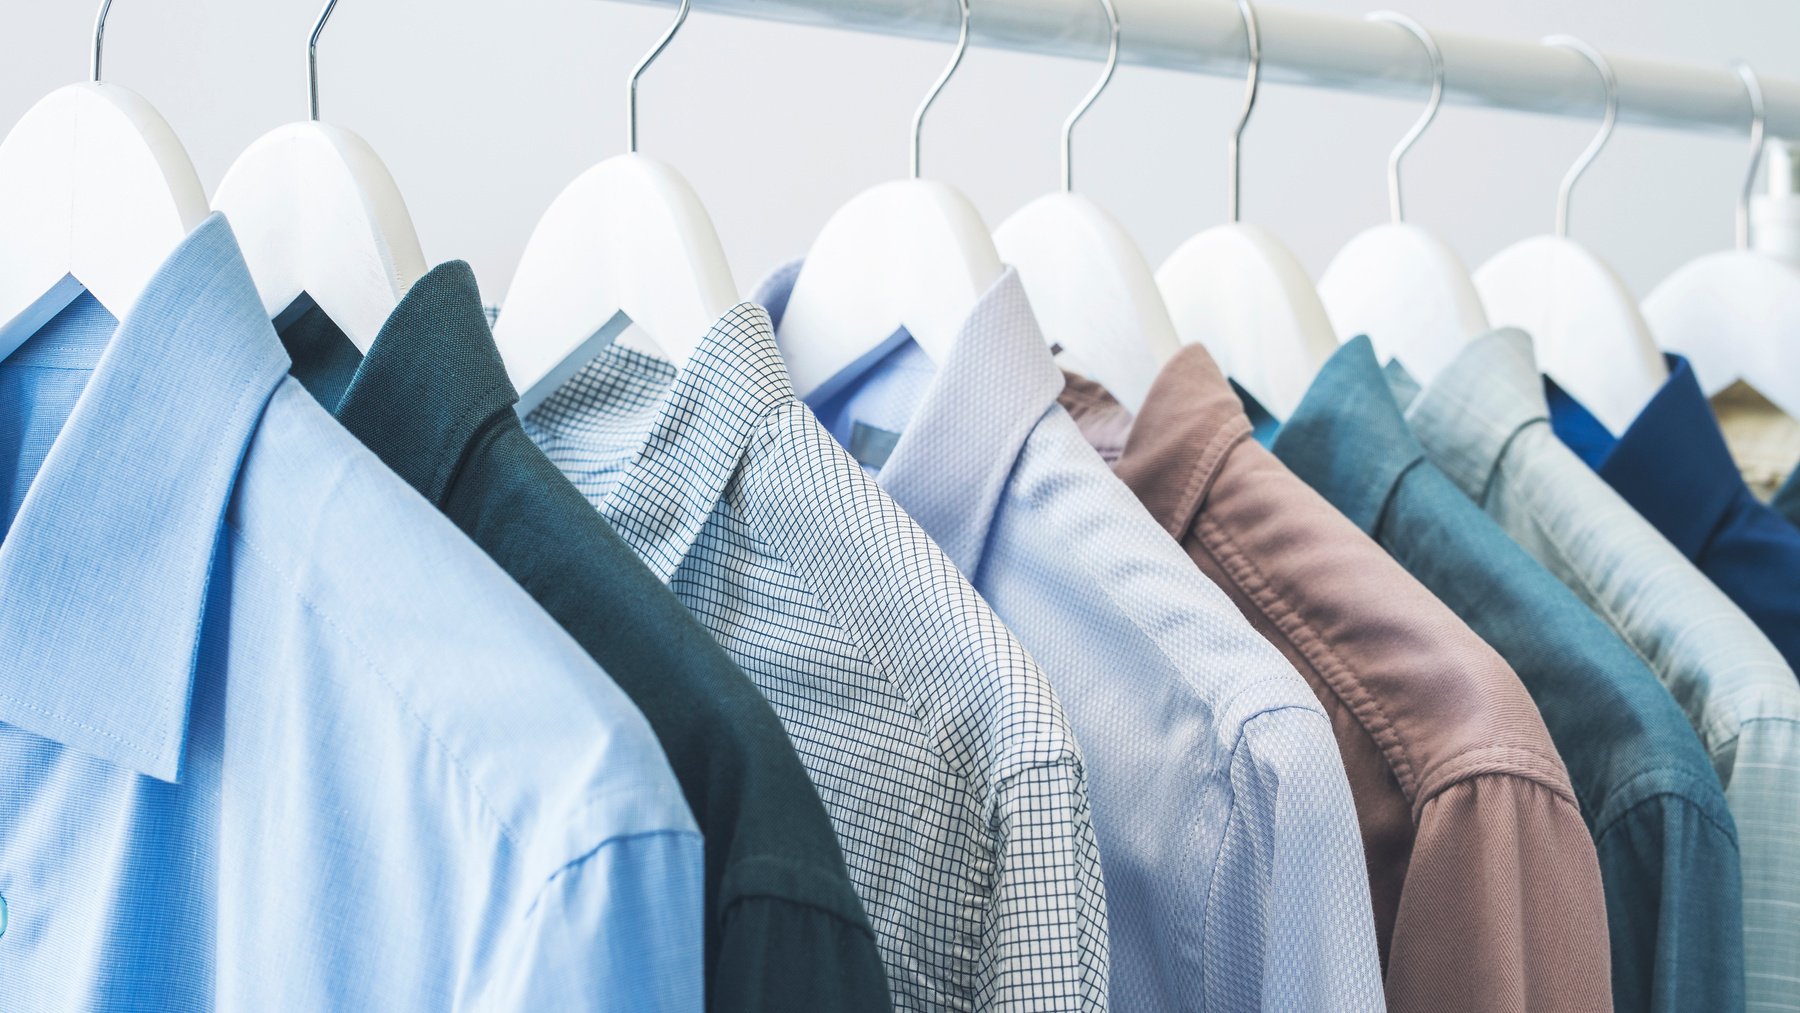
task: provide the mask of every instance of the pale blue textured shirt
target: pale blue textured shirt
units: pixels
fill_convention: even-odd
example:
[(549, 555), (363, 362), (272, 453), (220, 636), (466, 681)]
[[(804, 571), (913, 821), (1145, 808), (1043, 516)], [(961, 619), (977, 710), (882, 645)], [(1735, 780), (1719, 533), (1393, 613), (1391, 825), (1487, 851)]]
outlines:
[[(1015, 273), (1010, 270), (976, 305), (940, 367), (904, 336), (884, 355), (827, 383), (827, 395), (813, 404), (822, 421), (950, 556), (1038, 661), (1063, 701), (1089, 764), (1090, 792), (1107, 884), (1112, 957), (1111, 1006), (1117, 1010), (1382, 1009), (1384, 1002), (1367, 875), (1351, 793), (1327, 716), (1307, 684), (1113, 475), (1057, 401), (1064, 384)], [(765, 283), (758, 299), (780, 313), (798, 268), (792, 264)]]
[(446, 1010), (700, 1010), (702, 1003), (702, 840), (644, 718), (548, 616), (457, 530), (337, 425), (294, 380), (225, 220), (214, 215), (180, 246), (120, 324), (84, 293), (0, 364), (0, 488), (7, 492), (0, 562), (0, 890), (9, 918), (0, 942), (0, 1009)]

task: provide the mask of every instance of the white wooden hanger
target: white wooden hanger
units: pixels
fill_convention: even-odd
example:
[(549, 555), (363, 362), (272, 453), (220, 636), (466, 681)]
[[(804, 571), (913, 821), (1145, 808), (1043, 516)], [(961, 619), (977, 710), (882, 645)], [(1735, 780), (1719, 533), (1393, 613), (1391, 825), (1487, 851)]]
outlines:
[(213, 207), (229, 218), (268, 314), (278, 320), (311, 300), (365, 353), (404, 294), (427, 269), (420, 243), (398, 186), (374, 150), (354, 132), (319, 122), (317, 43), (338, 0), (326, 0), (309, 36), (307, 49), (309, 120), (281, 127), (258, 139), (235, 160), (214, 194)]
[(1227, 148), (1230, 158), (1228, 223), (1203, 231), (1180, 246), (1157, 271), (1157, 281), (1182, 342), (1203, 344), (1225, 372), (1275, 414), (1284, 418), (1297, 405), (1315, 373), (1339, 344), (1309, 274), (1284, 244), (1267, 230), (1239, 222), (1240, 141), (1257, 96), (1261, 57), (1259, 26), (1251, 0), (1236, 0), (1248, 41), (1249, 63), (1245, 102)]
[(1752, 103), (1752, 154), (1737, 205), (1735, 249), (1703, 256), (1679, 268), (1652, 292), (1643, 304), (1643, 311), (1662, 347), (1687, 357), (1704, 392), (1712, 396), (1741, 378), (1791, 417), (1800, 418), (1800, 350), (1795, 347), (1800, 331), (1800, 269), (1785, 261), (1750, 249), (1750, 194), (1763, 151), (1765, 115), (1761, 86), (1749, 65), (1739, 62), (1736, 67)]
[(737, 288), (711, 218), (687, 181), (671, 166), (638, 153), (636, 86), (641, 75), (669, 44), (688, 15), (692, 0), (682, 0), (673, 24), (632, 70), (627, 81), (627, 151), (586, 171), (562, 191), (540, 219), (527, 244), (495, 328), (495, 338), (520, 399), (518, 412), (525, 415), (631, 327), (681, 369), (718, 319), (738, 302)]
[(1443, 57), (1430, 33), (1411, 18), (1389, 11), (1370, 13), (1366, 19), (1397, 24), (1415, 36), (1426, 50), (1433, 81), (1427, 109), (1390, 154), (1387, 169), (1391, 222), (1360, 232), (1340, 251), (1319, 280), (1318, 291), (1341, 340), (1367, 334), (1381, 359), (1398, 359), (1421, 383), (1429, 383), (1469, 340), (1489, 330), (1483, 305), (1468, 271), (1452, 249), (1434, 233), (1404, 221), (1400, 171), (1402, 159), (1434, 119), (1442, 103), (1445, 74)]
[(111, 0), (103, 0), (95, 20), (90, 80), (56, 90), (33, 106), (0, 143), (0, 359), (9, 354), (86, 290), (116, 318), (123, 318), (166, 259), (208, 213), (204, 193), (191, 161), (170, 127), (148, 102), (125, 88), (101, 82), (102, 42)]
[(945, 183), (920, 179), (920, 135), (924, 116), (950, 78), (968, 48), (970, 17), (969, 0), (959, 0), (961, 25), (955, 53), (914, 114), (910, 178), (881, 184), (854, 197), (831, 217), (809, 249), (776, 335), (799, 396), (806, 398), (849, 367), (891, 347), (891, 341), (903, 327), (933, 361), (941, 362), (977, 301), (1000, 277), (1004, 269), (985, 222), (967, 198)]
[(994, 242), (1003, 259), (1017, 270), (1046, 337), (1068, 367), (1100, 383), (1131, 411), (1138, 412), (1161, 366), (1179, 349), (1179, 341), (1149, 264), (1122, 225), (1090, 199), (1072, 192), (1072, 133), (1077, 122), (1088, 111), (1112, 77), (1118, 63), (1120, 24), (1113, 0), (1100, 0), (1109, 22), (1110, 42), (1104, 73), (1062, 126), (1062, 190), (1039, 198), (1013, 214), (995, 231)]
[(1559, 190), (1555, 234), (1522, 240), (1497, 253), (1473, 275), (1489, 318), (1497, 326), (1520, 327), (1532, 335), (1539, 367), (1585, 405), (1610, 431), (1621, 434), (1668, 377), (1662, 354), (1625, 283), (1602, 260), (1567, 236), (1570, 198), (1575, 183), (1604, 147), (1617, 120), (1617, 80), (1604, 56), (1577, 38), (1553, 35), (1543, 43), (1572, 49), (1594, 65), (1605, 88), (1605, 115), (1599, 132), (1565, 177)]

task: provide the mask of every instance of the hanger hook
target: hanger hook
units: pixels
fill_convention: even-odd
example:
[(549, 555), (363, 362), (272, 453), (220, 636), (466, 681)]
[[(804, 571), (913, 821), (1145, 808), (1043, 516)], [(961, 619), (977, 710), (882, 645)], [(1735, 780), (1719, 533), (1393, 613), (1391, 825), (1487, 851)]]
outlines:
[(687, 18), (691, 8), (691, 0), (681, 0), (675, 19), (649, 52), (638, 62), (631, 72), (628, 81), (628, 106), (627, 113), (628, 153), (636, 153), (638, 149), (638, 137), (637, 94), (639, 79), (644, 72), (661, 54), (670, 43)]
[(1061, 156), (1062, 188), (1065, 193), (1072, 191), (1072, 138), (1075, 125), (1088, 111), (1111, 80), (1118, 64), (1120, 40), (1120, 21), (1113, 0), (1099, 0), (1109, 24), (1109, 47), (1103, 74), (1063, 123), (1061, 141)]
[(101, 77), (103, 39), (106, 20), (113, 0), (102, 0), (97, 13), (93, 29), (91, 71), (91, 83), (100, 83)]
[(1750, 101), (1752, 115), (1750, 132), (1751, 156), (1736, 208), (1736, 223), (1735, 243), (1738, 250), (1748, 250), (1750, 235), (1750, 198), (1764, 149), (1766, 116), (1764, 97), (1757, 74), (1745, 60), (1737, 60), (1733, 67), (1743, 82)]
[(324, 29), (335, 8), (337, 0), (326, 0), (310, 35), (307, 49), (309, 116), (311, 121), (318, 122), (320, 115), (317, 45)]
[(920, 176), (921, 163), (920, 148), (922, 126), (926, 113), (935, 101), (963, 59), (969, 44), (971, 13), (970, 0), (958, 0), (960, 12), (960, 28), (955, 50), (950, 60), (916, 110), (912, 124), (910, 155), (910, 178), (917, 180)]
[(1255, 105), (1258, 89), (1262, 56), (1259, 23), (1251, 0), (1237, 0), (1237, 7), (1245, 28), (1249, 64), (1244, 102), (1228, 144), (1229, 169), (1228, 182), (1228, 222), (1235, 223), (1239, 221), (1241, 160), (1240, 153), (1242, 135)]
[(1391, 217), (1395, 224), (1403, 223), (1404, 217), (1400, 172), (1402, 159), (1434, 120), (1441, 106), (1445, 79), (1445, 67), (1441, 52), (1430, 33), (1417, 21), (1405, 15), (1391, 11), (1379, 11), (1368, 14), (1364, 20), (1395, 24), (1410, 32), (1422, 45), (1427, 55), (1432, 77), (1432, 84), (1427, 106), (1422, 115), (1402, 138), (1390, 154), (1387, 165), (1387, 178)]
[(1609, 139), (1616, 124), (1619, 104), (1617, 78), (1605, 56), (1581, 39), (1565, 35), (1555, 35), (1543, 39), (1541, 44), (1571, 49), (1587, 60), (1600, 75), (1605, 92), (1605, 112), (1599, 131), (1563, 179), (1559, 189), (1554, 233), (1559, 237), (1567, 236), (1572, 191), (1577, 181), (1594, 161)]

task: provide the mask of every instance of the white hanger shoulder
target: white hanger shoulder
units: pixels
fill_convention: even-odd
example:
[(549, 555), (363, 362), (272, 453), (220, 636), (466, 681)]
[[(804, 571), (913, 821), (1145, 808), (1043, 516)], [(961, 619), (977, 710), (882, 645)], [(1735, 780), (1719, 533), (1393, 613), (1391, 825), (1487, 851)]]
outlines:
[(632, 324), (636, 324), (677, 367), (683, 367), (713, 324), (738, 301), (737, 289), (711, 218), (686, 180), (670, 166), (638, 153), (613, 157), (588, 170), (563, 190), (540, 220), (525, 248), (494, 334), (526, 413)]
[(230, 220), (269, 316), (278, 317), (304, 295), (309, 297), (365, 353), (400, 299), (426, 268), (420, 244), (402, 195), (385, 165), (365, 141), (351, 131), (315, 121), (288, 124), (256, 140), (231, 166), (214, 194), (213, 206)]
[(125, 88), (105, 83), (82, 83), (58, 89), (31, 108), (0, 144), (0, 358), (9, 353), (85, 289), (116, 317), (124, 317), (163, 262), (208, 213), (204, 193), (190, 160), (172, 130), (148, 102)]
[(1800, 267), (1761, 253), (1732, 250), (1705, 255), (1679, 268), (1646, 297), (1641, 308), (1662, 348), (1687, 357), (1705, 393), (1714, 395), (1737, 380), (1745, 380), (1789, 415), (1800, 419), (1800, 314)]
[(1166, 260), (1155, 276), (1182, 343), (1202, 343), (1223, 370), (1278, 416), (1286, 417), (1298, 404), (1317, 371), (1339, 344), (1311, 278), (1295, 257), (1272, 233), (1258, 226), (1236, 223), (1213, 227), (1189, 239)]
[(777, 335), (799, 395), (804, 398), (830, 379), (879, 348), (902, 326), (934, 361), (943, 361), (963, 322), (983, 294), (998, 280), (1004, 268), (985, 224), (976, 209), (957, 190), (939, 181), (910, 179), (883, 183), (859, 194), (832, 216), (811, 247), (793, 289)]
[(1625, 283), (1603, 262), (1576, 241), (1547, 234), (1520, 241), (1498, 252), (1473, 275), (1490, 321), (1496, 326), (1522, 328), (1532, 336), (1540, 368), (1581, 402), (1612, 432), (1621, 434), (1668, 377), (1662, 354)]
[(1398, 359), (1421, 383), (1429, 383), (1468, 341), (1490, 330), (1480, 296), (1466, 267), (1452, 249), (1436, 235), (1420, 227), (1402, 223), (1386, 223), (1360, 232), (1338, 253), (1319, 280), (1318, 292), (1340, 341), (1367, 334), (1381, 360)]
[(1122, 226), (1093, 201), (1076, 193), (1056, 192), (1039, 198), (1010, 216), (993, 234), (998, 253), (1016, 269), (1047, 339), (1059, 348), (1068, 367), (1098, 382), (1134, 412), (1139, 410), (1161, 366), (1180, 348), (1180, 342), (1150, 266)]

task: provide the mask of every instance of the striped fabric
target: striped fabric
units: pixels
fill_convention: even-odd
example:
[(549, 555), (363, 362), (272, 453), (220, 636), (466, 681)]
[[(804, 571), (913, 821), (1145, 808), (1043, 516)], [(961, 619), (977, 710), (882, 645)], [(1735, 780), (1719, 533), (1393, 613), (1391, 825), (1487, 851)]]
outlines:
[(1800, 1010), (1800, 817), (1800, 683), (1771, 643), (1741, 611), (1563, 444), (1550, 429), (1544, 391), (1527, 334), (1501, 329), (1476, 341), (1409, 405), (1408, 421), (1432, 460), (1530, 552), (1589, 604), (1643, 658), (1681, 704), (1714, 761), (1739, 833), (1744, 881), (1747, 1010)]
[(603, 353), (527, 416), (529, 433), (724, 645), (774, 704), (832, 816), (854, 880), (880, 941), (897, 1009), (1099, 1010), (1107, 1007), (1108, 939), (1102, 880), (1082, 761), (1059, 703), (1040, 671), (942, 552), (861, 470), (795, 397), (764, 310), (744, 303), (718, 321), (679, 376), (667, 362), (617, 346)]

